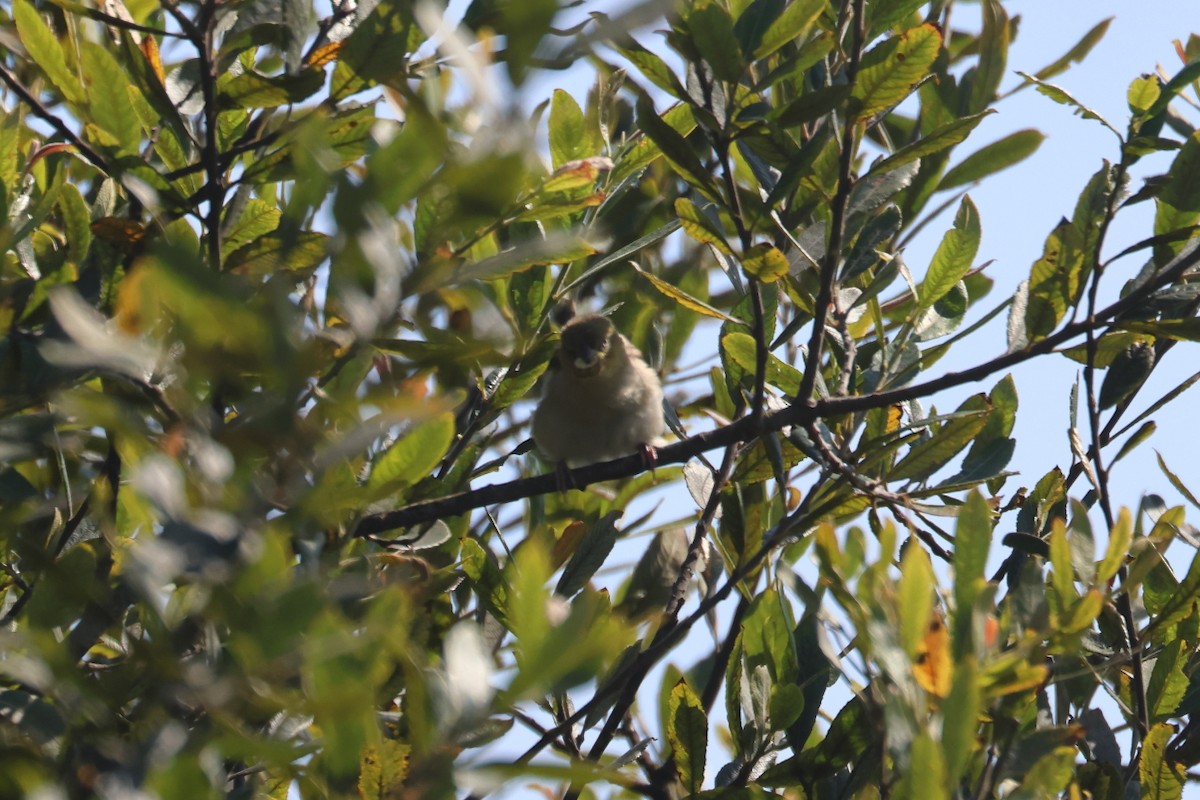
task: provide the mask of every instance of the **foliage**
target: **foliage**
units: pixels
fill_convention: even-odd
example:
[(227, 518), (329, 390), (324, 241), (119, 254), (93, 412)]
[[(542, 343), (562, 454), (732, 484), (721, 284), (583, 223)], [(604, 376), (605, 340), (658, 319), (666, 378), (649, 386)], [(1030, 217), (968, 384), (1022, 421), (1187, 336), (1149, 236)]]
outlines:
[[(979, 257), (984, 220), (965, 191), (1030, 155), (1043, 137), (1031, 128), (982, 146), (967, 139), (996, 104), (1016, 23), (997, 0), (984, 0), (979, 30), (950, 26), (954, 0), (696, 0), (671, 8), (662, 49), (635, 31), (664, 10), (655, 4), (563, 29), (556, 2), (473, 2), (457, 31), (430, 4), (339, 2), (326, 18), (303, 0), (73, 3), (16, 0), (0, 20), (5, 115), (0, 123), (0, 465), (0, 794), (52, 796), (437, 797), (539, 783), (573, 796), (723, 797), (1178, 797), (1200, 750), (1195, 726), (1200, 558), (1177, 572), (1166, 549), (1196, 546), (1181, 507), (1114, 508), (1107, 468), (1154, 433), (1153, 414), (1197, 380), (1147, 402), (1140, 391), (1174, 345), (1199, 339), (1200, 134), (1177, 108), (1198, 91), (1200, 39), (1181, 46), (1182, 70), (1131, 82), (1127, 123), (1109, 122), (1050, 79), (1087, 55), (1107, 22), (1024, 84), (1113, 132), (1113, 146), (1014, 296), (983, 312), (992, 281)], [(681, 441), (662, 448), (653, 473), (636, 456), (574, 470), (582, 490), (562, 493), (525, 442), (531, 401), (556, 344), (550, 313), (563, 297), (601, 308), (669, 379), (703, 356), (704, 375), (672, 390)], [(1083, 365), (1068, 453), (1030, 486), (1008, 473), (1019, 396), (1009, 366), (1062, 353)], [(530, 114), (502, 90), (575, 64), (592, 67), (591, 89), (558, 88)], [(1111, 221), (1134, 201), (1154, 204), (1153, 229), (1119, 256), (1103, 258)], [(900, 251), (944, 209), (957, 209), (929, 264), (909, 269)], [(938, 373), (936, 362), (969, 337), (977, 352), (1001, 351), (959, 372)], [(652, 518), (646, 496), (665, 485), (698, 501)], [(989, 387), (947, 412), (931, 406), (938, 393), (984, 379)], [(1131, 166), (1146, 158), (1163, 174), (1127, 197)], [(981, 322), (1007, 311), (1007, 342), (998, 348)], [(1146, 259), (1122, 287), (1107, 269)], [(1189, 499), (1188, 486), (1162, 463), (1167, 480)]]

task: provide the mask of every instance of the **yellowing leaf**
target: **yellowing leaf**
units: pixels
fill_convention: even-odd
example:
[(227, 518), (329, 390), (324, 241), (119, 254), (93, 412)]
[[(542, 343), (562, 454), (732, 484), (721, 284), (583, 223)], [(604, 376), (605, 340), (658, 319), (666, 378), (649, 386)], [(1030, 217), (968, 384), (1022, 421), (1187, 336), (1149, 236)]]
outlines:
[(674, 208), (683, 228), (690, 236), (703, 244), (708, 244), (714, 247), (726, 255), (732, 255), (732, 251), (725, 239), (723, 233), (712, 220), (703, 213), (696, 205), (686, 198), (675, 199)]
[(743, 259), (742, 264), (746, 272), (764, 282), (769, 283), (773, 282), (788, 274), (789, 270), (789, 263), (787, 257), (777, 248), (766, 243), (760, 243), (750, 248)]
[(857, 101), (855, 115), (859, 118), (870, 117), (899, 103), (926, 77), (942, 46), (942, 37), (936, 26), (927, 23), (890, 38), (867, 53), (855, 81), (852, 98)]
[(944, 619), (939, 611), (933, 610), (926, 631), (919, 646), (913, 668), (913, 674), (919, 685), (929, 693), (942, 698), (949, 694), (952, 679), (953, 665), (950, 652), (949, 632)]
[(330, 42), (322, 46), (313, 52), (308, 58), (307, 63), (309, 67), (319, 68), (332, 61), (338, 56), (343, 42)]
[(386, 739), (381, 742), (381, 749), (369, 744), (363, 751), (360, 763), (360, 772), (357, 786), (360, 797), (372, 800), (394, 797), (403, 792), (403, 784), (409, 765), (410, 745), (394, 740)]
[(648, 280), (656, 290), (688, 309), (695, 312), (712, 318), (743, 325), (742, 321), (725, 314), (718, 310), (687, 294), (677, 287), (643, 270), (635, 262), (630, 262), (636, 271)]
[(116, 217), (103, 217), (93, 222), (91, 226), (92, 233), (97, 237), (109, 243), (127, 250), (131, 249), (142, 241), (146, 234), (146, 228), (139, 221)]
[(903, 416), (903, 406), (899, 404), (893, 404), (887, 408), (887, 415), (885, 433), (892, 433), (898, 430)]
[(542, 190), (547, 193), (559, 192), (584, 187), (592, 187), (601, 171), (607, 171), (612, 169), (613, 165), (611, 160), (605, 157), (591, 157), (567, 162), (558, 167), (542, 186)]
[(152, 36), (144, 36), (139, 44), (139, 48), (161, 84), (165, 85), (165, 74), (158, 45), (156, 39)]
[(698, 792), (704, 779), (708, 725), (707, 717), (700, 700), (682, 678), (671, 690), (667, 703), (668, 714), (667, 725), (667, 736), (672, 748), (676, 771), (681, 783), (690, 794)]

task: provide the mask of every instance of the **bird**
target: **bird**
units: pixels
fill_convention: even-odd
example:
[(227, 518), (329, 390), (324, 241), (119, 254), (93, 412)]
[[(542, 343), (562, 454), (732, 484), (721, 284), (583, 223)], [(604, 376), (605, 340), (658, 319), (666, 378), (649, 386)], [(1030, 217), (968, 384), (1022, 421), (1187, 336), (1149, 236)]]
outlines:
[(561, 488), (572, 483), (567, 468), (639, 454), (648, 468), (653, 467), (657, 457), (655, 450), (665, 429), (662, 388), (658, 375), (644, 360), (639, 350), (604, 316), (593, 314), (573, 316), (573, 307), (555, 315), (562, 327), (559, 346), (548, 368), (543, 395), (532, 417), (533, 440), (542, 454), (557, 465)]

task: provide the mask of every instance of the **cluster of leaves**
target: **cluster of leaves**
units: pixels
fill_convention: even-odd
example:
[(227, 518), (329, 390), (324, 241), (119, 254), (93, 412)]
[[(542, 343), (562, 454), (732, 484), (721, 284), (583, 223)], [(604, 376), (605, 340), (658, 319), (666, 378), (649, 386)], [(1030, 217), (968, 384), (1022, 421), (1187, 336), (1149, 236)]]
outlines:
[[(652, 4), (562, 30), (555, 0), (473, 3), (458, 31), (428, 5), (341, 2), (324, 18), (305, 2), (15, 2), (0, 17), (5, 112), (0, 129), (0, 794), (304, 797), (446, 796), (515, 781), (560, 782), (571, 797), (605, 786), (624, 797), (990, 797), (1007, 785), (1020, 795), (1178, 797), (1200, 738), (1169, 723), (1194, 713), (1200, 563), (1178, 578), (1163, 554), (1175, 540), (1193, 543), (1182, 512), (1148, 500), (1136, 515), (1111, 507), (1108, 467), (1155, 432), (1151, 415), (1197, 380), (1193, 375), (1121, 427), (1143, 384), (1177, 342), (1199, 339), (1200, 134), (1172, 105), (1198, 89), (1200, 40), (1189, 41), (1177, 76), (1134, 80), (1123, 133), (1048, 80), (1088, 54), (1107, 22), (1023, 84), (1113, 130), (1117, 143), (1014, 296), (962, 327), (993, 284), (977, 261), (983, 223), (965, 190), (1032, 153), (1042, 136), (1029, 129), (955, 156), (997, 100), (1015, 24), (997, 0), (984, 0), (980, 31), (950, 28), (952, 0), (696, 0), (666, 18), (666, 59), (626, 32), (662, 11)], [(617, 478), (608, 489), (559, 493), (527, 449), (528, 403), (555, 347), (551, 310), (566, 296), (602, 307), (668, 378), (700, 353), (706, 370), (676, 394), (680, 442), (662, 449), (655, 473), (632, 458), (576, 470), (578, 483)], [(1061, 352), (1084, 365), (1067, 460), (1027, 489), (1011, 485), (1017, 391), (1007, 366)], [(1117, 258), (1148, 251), (1150, 260), (1110, 306), (1098, 303), (1107, 228), (1123, 205), (1154, 202), (1154, 230)], [(596, 80), (585, 98), (559, 88), (533, 114), (502, 101), (501, 80), (523, 87), (535, 70), (589, 62)], [(922, 379), (953, 345), (1008, 309), (1007, 350), (962, 372)], [(688, 487), (701, 509), (659, 525), (626, 509), (663, 483)], [(953, 223), (918, 278), (899, 253), (941, 210), (957, 207)], [(922, 404), (939, 391), (991, 376), (995, 385), (946, 414)], [(1165, 175), (1124, 197), (1131, 165), (1160, 157)], [(633, 542), (645, 555), (610, 585), (596, 576)], [(999, 573), (984, 575), (998, 524), (1013, 528)], [(470, 489), (503, 469), (521, 476), (507, 485)], [(709, 770), (713, 732), (730, 758)], [(1107, 532), (1099, 560), (1091, 517)], [(646, 676), (666, 662), (657, 696)], [(658, 703), (658, 726), (634, 709)], [(705, 619), (713, 639), (695, 649)]]

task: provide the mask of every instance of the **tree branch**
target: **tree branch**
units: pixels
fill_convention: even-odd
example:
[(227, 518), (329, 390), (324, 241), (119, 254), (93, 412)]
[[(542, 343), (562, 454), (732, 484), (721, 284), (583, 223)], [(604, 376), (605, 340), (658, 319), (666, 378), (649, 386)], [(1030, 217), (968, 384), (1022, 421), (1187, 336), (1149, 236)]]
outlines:
[(0, 63), (0, 78), (33, 112), (37, 116), (50, 125), (60, 135), (73, 145), (85, 159), (107, 175), (116, 177), (104, 158), (86, 142), (66, 126), (64, 122), (43, 104), (10, 72)]
[[(857, 121), (852, 115), (844, 121), (840, 147), (838, 185), (830, 210), (830, 231), (825, 255), (821, 267), (820, 284), (813, 311), (813, 323), (800, 389), (796, 399), (805, 404), (812, 397), (819, 371), (829, 306), (832, 301), (849, 200), (853, 170)], [(865, 44), (865, 0), (855, 0), (851, 9), (853, 27), (851, 51), (846, 69), (847, 83), (854, 85)]]
[[(760, 426), (750, 416), (723, 427), (698, 434), (658, 450), (658, 465), (682, 463), (704, 452), (753, 439), (762, 433), (776, 431), (792, 426), (803, 426), (817, 419), (885, 407), (977, 381), (997, 372), (1053, 351), (1060, 346), (1142, 304), (1149, 294), (1172, 283), (1186, 271), (1200, 264), (1199, 248), (1177, 261), (1156, 278), (1096, 313), (1093, 319), (1069, 323), (1056, 332), (1019, 350), (1006, 353), (976, 366), (917, 384), (865, 395), (823, 398), (807, 404), (799, 402), (785, 409), (765, 415)], [(555, 492), (559, 487), (554, 472), (409, 504), (398, 509), (365, 516), (354, 530), (354, 536), (363, 537), (463, 513), (477, 508)], [(627, 478), (645, 471), (643, 459), (637, 454), (571, 470), (573, 481), (582, 488), (591, 483)]]

